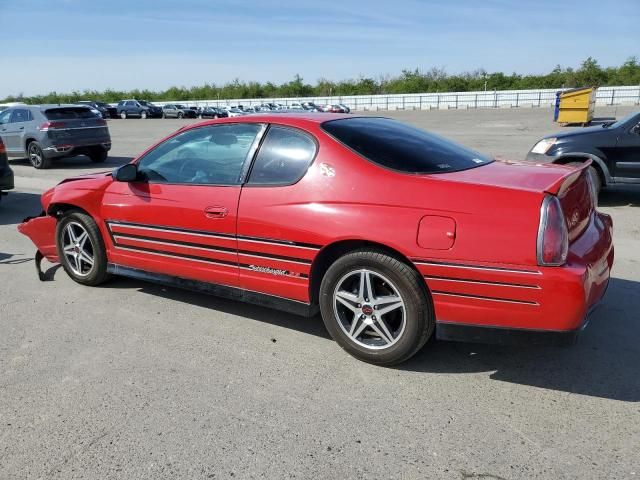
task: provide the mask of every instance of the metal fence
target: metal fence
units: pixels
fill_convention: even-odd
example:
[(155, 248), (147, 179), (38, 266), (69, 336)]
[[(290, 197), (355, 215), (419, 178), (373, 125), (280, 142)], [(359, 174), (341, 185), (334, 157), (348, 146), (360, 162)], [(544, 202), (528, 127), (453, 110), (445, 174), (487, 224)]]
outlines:
[[(307, 102), (311, 101), (317, 104), (344, 104), (355, 111), (398, 110), (464, 109), (479, 108), (512, 108), (535, 107), (552, 107), (555, 103), (557, 89), (457, 92), (412, 94), (310, 97), (298, 98), (274, 98), (188, 101), (189, 105), (208, 106), (226, 106), (233, 105), (254, 106), (269, 102), (289, 106), (294, 103)], [(629, 87), (602, 87), (596, 90), (596, 105), (640, 105), (640, 85)], [(155, 102), (160, 105), (173, 102)]]

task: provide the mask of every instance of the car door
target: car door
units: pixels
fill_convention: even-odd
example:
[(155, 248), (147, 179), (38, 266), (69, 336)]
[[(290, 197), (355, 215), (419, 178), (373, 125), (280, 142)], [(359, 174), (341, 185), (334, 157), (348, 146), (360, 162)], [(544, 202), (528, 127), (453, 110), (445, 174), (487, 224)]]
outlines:
[(2, 125), (0, 133), (4, 140), (7, 151), (16, 154), (23, 153), (23, 141), (26, 125), (30, 118), (30, 113), (27, 109), (19, 108), (15, 108), (12, 112), (8, 124)]
[(308, 198), (307, 187), (299, 180), (305, 175), (317, 152), (317, 142), (311, 135), (298, 129), (276, 125), (271, 125), (268, 130), (254, 161), (249, 178), (242, 190), (238, 214), (238, 254), (240, 286), (245, 289), (304, 302), (308, 302), (309, 276), (312, 261), (320, 248), (309, 235), (303, 225), (313, 213), (305, 208), (304, 199)]
[(2, 139), (8, 154), (14, 153), (11, 148), (9, 143), (10, 141), (10, 127), (9, 122), (13, 111), (12, 109), (8, 109), (0, 112), (0, 136)]
[(158, 145), (136, 161), (138, 168), (138, 180), (129, 183), (114, 181), (107, 189), (103, 197), (102, 214), (109, 252), (109, 261), (116, 264), (178, 277), (237, 287), (238, 281), (236, 227), (238, 201), (246, 169), (265, 126), (261, 124), (227, 124), (200, 127), (180, 132)]
[(640, 123), (639, 123), (621, 131), (616, 144), (615, 166), (614, 175), (618, 177), (640, 179)]

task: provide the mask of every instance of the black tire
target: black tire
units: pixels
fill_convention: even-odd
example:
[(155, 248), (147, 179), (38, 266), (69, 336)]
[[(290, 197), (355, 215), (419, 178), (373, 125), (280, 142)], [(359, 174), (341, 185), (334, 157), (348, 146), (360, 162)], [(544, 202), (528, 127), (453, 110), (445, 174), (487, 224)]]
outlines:
[[(93, 219), (88, 215), (82, 212), (76, 211), (70, 211), (63, 216), (58, 222), (56, 228), (56, 242), (57, 250), (60, 262), (67, 273), (75, 282), (85, 285), (92, 286), (98, 285), (106, 281), (110, 276), (107, 272), (107, 262), (106, 251), (103, 240), (97, 225)], [(70, 259), (63, 251), (63, 247), (66, 237), (65, 229), (71, 223), (82, 226), (87, 233), (93, 257), (93, 264), (84, 275), (79, 275), (75, 272)]]
[(128, 116), (126, 111), (121, 111), (120, 114), (119, 113), (121, 119), (127, 119)]
[(597, 199), (603, 186), (603, 181), (597, 169), (592, 164), (589, 168), (589, 174), (593, 182), (593, 184), (595, 188), (595, 193)]
[(146, 110), (142, 110), (140, 113), (140, 117), (141, 119), (145, 119), (149, 118), (149, 116)]
[(105, 162), (108, 157), (108, 151), (105, 149), (101, 147), (93, 147), (88, 155), (92, 162), (97, 163), (101, 163)]
[(33, 141), (28, 144), (27, 149), (28, 158), (30, 163), (34, 168), (39, 169), (48, 169), (51, 165), (51, 159), (46, 158), (42, 149), (38, 142)]
[(177, 115), (178, 120), (179, 119), (182, 119), (184, 116), (185, 115), (181, 112), (180, 111)]
[[(408, 265), (382, 251), (371, 249), (364, 249), (351, 252), (341, 257), (330, 266), (322, 280), (319, 300), (323, 321), (332, 338), (346, 351), (360, 360), (379, 365), (394, 365), (407, 360), (421, 349), (433, 333), (435, 326), (435, 318), (432, 301), (424, 281), (416, 271)], [(392, 332), (393, 342), (388, 347), (363, 345), (368, 326), (362, 333), (363, 341), (353, 340), (343, 328), (338, 307), (334, 307), (334, 294), (342, 282), (349, 281), (350, 275), (359, 275), (358, 270), (365, 270), (377, 277), (377, 282), (381, 279), (388, 281), (404, 303), (404, 327), (393, 327), (386, 323), (387, 330)], [(370, 319), (379, 325), (374, 312)], [(372, 308), (368, 305), (362, 305), (363, 313), (365, 307)], [(377, 341), (375, 337), (371, 337), (373, 342)], [(348, 312), (345, 317), (354, 313)], [(380, 284), (384, 287), (385, 281)]]
[[(595, 190), (596, 198), (598, 198), (601, 190), (604, 184), (603, 180), (597, 168), (593, 165), (589, 165), (588, 174), (592, 180), (594, 187), (595, 185)], [(580, 162), (571, 162), (567, 164), (572, 166), (579, 167), (584, 164)]]

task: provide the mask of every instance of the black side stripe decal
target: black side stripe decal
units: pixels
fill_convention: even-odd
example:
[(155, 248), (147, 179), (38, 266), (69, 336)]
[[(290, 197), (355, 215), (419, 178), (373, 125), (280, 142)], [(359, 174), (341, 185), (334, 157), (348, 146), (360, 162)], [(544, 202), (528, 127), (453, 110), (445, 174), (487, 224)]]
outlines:
[[(159, 243), (164, 244), (174, 244), (180, 246), (192, 247), (214, 251), (219, 251), (227, 253), (236, 253), (236, 250), (232, 248), (215, 246), (195, 242), (191, 242), (179, 240), (173, 240), (161, 239), (142, 235), (116, 232), (112, 235), (117, 238), (120, 237)], [(240, 254), (286, 261), (291, 261), (302, 264), (311, 265), (312, 261), (305, 259), (295, 257), (265, 253), (257, 251), (243, 250), (238, 250), (237, 253)], [(117, 247), (120, 244), (115, 243)]]
[(539, 303), (532, 301), (523, 300), (519, 300), (504, 298), (491, 297), (487, 296), (475, 295), (443, 291), (437, 291), (433, 290), (431, 294), (459, 297), (474, 299), (491, 301), (511, 303), (528, 305), (535, 306), (539, 306)]
[(424, 275), (424, 278), (428, 280), (439, 280), (452, 282), (465, 283), (479, 284), (512, 287), (531, 289), (541, 289), (541, 287), (537, 285), (523, 284), (513, 283), (494, 281), (485, 280), (469, 279), (448, 277), (438, 276)]
[(106, 220), (107, 225), (118, 225), (168, 231), (174, 231), (180, 233), (192, 234), (204, 236), (220, 237), (225, 238), (241, 240), (262, 242), (272, 244), (315, 249), (321, 249), (322, 245), (313, 244), (302, 242), (297, 242), (285, 240), (248, 236), (238, 236), (226, 233), (213, 232), (204, 230), (189, 229), (185, 229), (174, 227), (145, 224), (129, 222), (109, 220)]
[(541, 275), (541, 272), (537, 270), (530, 270), (515, 268), (510, 268), (489, 266), (465, 264), (445, 262), (428, 260), (412, 259), (413, 262), (418, 265), (435, 266), (449, 267), (465, 269), (493, 271), (515, 273)]
[(151, 254), (159, 255), (167, 257), (180, 258), (213, 264), (233, 267), (237, 267), (249, 270), (280, 276), (285, 276), (297, 278), (308, 279), (308, 274), (293, 272), (283, 269), (278, 269), (241, 263), (237, 264), (236, 262), (220, 260), (202, 256), (165, 251), (137, 246), (122, 245), (118, 247), (125, 250), (138, 251)]

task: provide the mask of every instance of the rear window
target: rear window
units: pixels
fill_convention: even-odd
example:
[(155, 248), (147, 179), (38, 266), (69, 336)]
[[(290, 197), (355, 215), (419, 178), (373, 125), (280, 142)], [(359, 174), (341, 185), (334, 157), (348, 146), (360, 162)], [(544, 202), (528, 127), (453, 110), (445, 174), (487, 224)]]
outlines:
[(44, 113), (48, 120), (61, 120), (82, 119), (86, 119), (95, 118), (95, 114), (88, 108), (84, 107), (63, 107), (59, 108), (53, 108), (47, 109)]
[(493, 160), (454, 142), (423, 130), (386, 118), (359, 118), (354, 118), (329, 121), (322, 124), (324, 130), (345, 145), (367, 159), (383, 167), (406, 173), (425, 174), (453, 172), (472, 168), (489, 163)]

